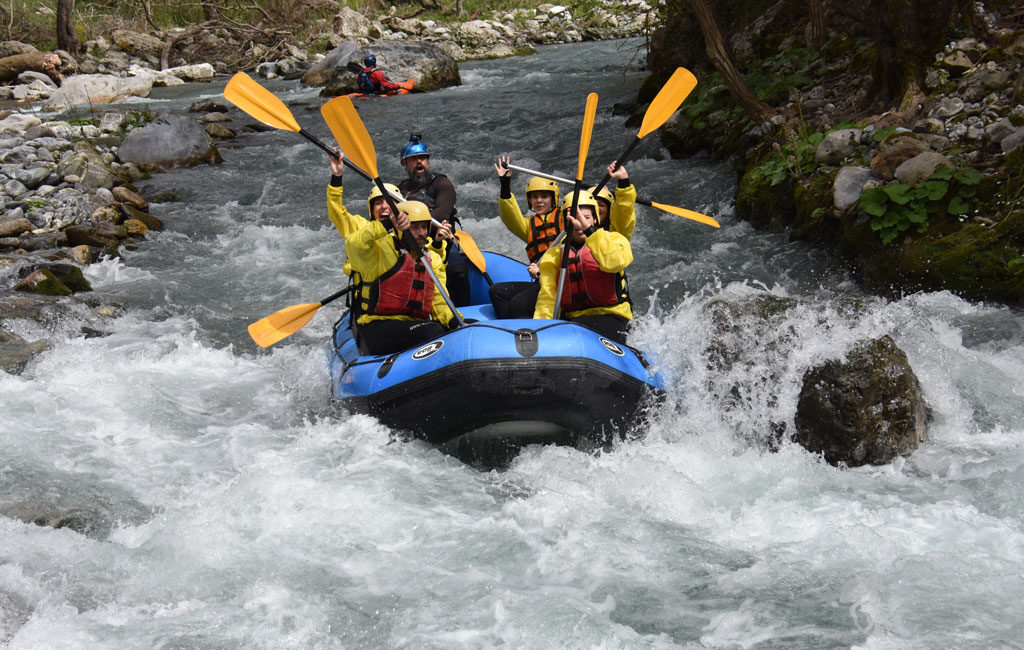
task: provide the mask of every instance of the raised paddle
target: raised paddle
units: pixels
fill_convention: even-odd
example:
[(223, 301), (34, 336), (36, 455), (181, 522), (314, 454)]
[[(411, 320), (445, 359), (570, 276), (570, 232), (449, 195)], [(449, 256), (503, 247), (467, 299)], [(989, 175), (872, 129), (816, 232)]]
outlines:
[[(332, 133), (348, 157), (352, 158), (355, 164), (370, 174), (387, 202), (393, 214), (397, 215), (399, 211), (378, 173), (376, 152), (372, 140), (349, 97), (340, 96), (332, 99), (321, 107), (321, 112)], [(452, 312), (460, 328), (464, 322), (443, 284), (439, 281), (428, 259), (424, 266), (442, 297)], [(401, 241), (414, 258), (419, 259), (425, 254), (408, 229), (401, 232)]]
[(291, 306), (281, 310), (249, 325), (248, 332), (255, 343), (261, 347), (265, 348), (293, 334), (306, 325), (313, 317), (319, 308), (337, 299), (351, 291), (354, 287), (350, 286), (314, 304), (303, 304)]
[[(697, 83), (695, 76), (685, 68), (679, 66), (648, 106), (636, 137), (616, 160), (616, 167), (624, 163), (635, 146), (647, 135), (656, 130), (661, 126), (674, 114), (681, 104), (695, 87)], [(607, 184), (611, 177), (608, 173), (592, 191), (595, 195)]]
[[(640, 204), (652, 207), (678, 216), (696, 221), (717, 228), (721, 227), (717, 221), (710, 217), (694, 211), (675, 206), (654, 202), (648, 199), (641, 198), (637, 198), (636, 202)], [(573, 180), (522, 167), (510, 163), (506, 166), (513, 170), (548, 179), (565, 184), (575, 184)]]
[(355, 62), (351, 61), (347, 63), (346, 67), (348, 71), (354, 74), (358, 74), (362, 72), (363, 68), (364, 67), (359, 64)]
[[(277, 97), (243, 72), (238, 72), (230, 79), (223, 92), (224, 97), (234, 105), (262, 123), (277, 129), (296, 132), (323, 150), (333, 158), (338, 158), (333, 150), (299, 125), (286, 105)], [(346, 159), (346, 165), (368, 180), (373, 180), (370, 176)]]
[[(594, 123), (596, 115), (598, 97), (597, 93), (590, 93), (587, 97), (578, 155), (577, 177), (574, 183), (574, 192), (570, 210), (575, 217), (577, 211), (580, 192), (583, 186), (582, 181)], [(563, 244), (559, 274), (552, 317), (556, 320), (559, 316), (569, 256), (569, 246)], [(563, 214), (563, 223), (567, 232), (570, 227), (567, 217)]]

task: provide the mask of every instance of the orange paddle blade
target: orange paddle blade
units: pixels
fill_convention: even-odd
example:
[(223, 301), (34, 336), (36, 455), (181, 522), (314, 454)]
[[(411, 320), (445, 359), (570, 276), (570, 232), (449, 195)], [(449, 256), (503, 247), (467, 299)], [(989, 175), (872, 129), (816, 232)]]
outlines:
[(582, 181), (594, 123), (596, 115), (598, 96), (596, 93), (590, 93), (587, 97), (585, 112), (579, 148), (577, 179)]
[(307, 324), (322, 305), (321, 303), (303, 304), (288, 307), (249, 325), (248, 332), (255, 343), (261, 347), (265, 348), (295, 333)]
[(475, 241), (467, 232), (460, 230), (455, 230), (455, 236), (463, 252), (473, 265), (482, 273), (486, 273), (486, 261)]
[(652, 202), (650, 202), (651, 207), (685, 218), (693, 220), (716, 228), (720, 228), (720, 224), (714, 219), (710, 217), (694, 211), (675, 206)]
[(230, 79), (223, 92), (224, 98), (254, 118), (263, 123), (274, 128), (299, 132), (300, 127), (289, 110), (281, 100), (261, 86), (243, 72), (238, 72)]
[(641, 139), (661, 126), (672, 116), (697, 84), (697, 78), (688, 70), (679, 66), (650, 104), (643, 119), (637, 138)]
[(321, 112), (332, 133), (347, 157), (351, 159), (355, 165), (367, 172), (372, 179), (378, 178), (376, 151), (369, 135), (350, 98), (341, 96), (332, 99), (321, 107)]

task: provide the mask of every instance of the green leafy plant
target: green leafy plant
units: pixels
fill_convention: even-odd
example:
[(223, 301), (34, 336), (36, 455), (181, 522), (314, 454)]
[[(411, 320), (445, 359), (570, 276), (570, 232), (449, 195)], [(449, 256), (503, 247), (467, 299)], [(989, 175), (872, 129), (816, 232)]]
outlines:
[(1012, 271), (1016, 275), (1021, 275), (1024, 271), (1024, 257), (1017, 257), (1007, 262), (1008, 269)]
[(815, 156), (818, 146), (825, 137), (825, 133), (817, 132), (798, 137), (780, 146), (776, 154), (764, 160), (754, 172), (756, 178), (767, 181), (772, 187), (777, 185), (789, 177), (802, 178), (811, 173), (817, 166)]
[(942, 214), (961, 217), (969, 213), (969, 201), (975, 194), (980, 175), (974, 168), (964, 168), (955, 172), (946, 165), (939, 165), (928, 179), (915, 185), (895, 183), (865, 191), (859, 199), (860, 209), (872, 216), (871, 228), (879, 233), (884, 244), (890, 244), (901, 234), (913, 228), (921, 234), (927, 230), (929, 223), (929, 215)]

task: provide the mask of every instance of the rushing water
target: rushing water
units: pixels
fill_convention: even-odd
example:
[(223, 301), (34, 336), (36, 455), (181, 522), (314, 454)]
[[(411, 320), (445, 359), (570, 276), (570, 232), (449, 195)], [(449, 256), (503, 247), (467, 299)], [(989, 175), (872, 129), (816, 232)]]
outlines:
[[(343, 242), (326, 219), (324, 188), (330, 174), (323, 154), (293, 133), (253, 134), (222, 150), (226, 163), (156, 176), (149, 185), (181, 194), (183, 201), (152, 206), (168, 227), (119, 261), (103, 261), (86, 270), (99, 298), (122, 306), (103, 319), (85, 311), (49, 325), (12, 323), (25, 339), (52, 337), (55, 344), (17, 377), (0, 373), (0, 504), (8, 514), (47, 505), (79, 525), (56, 529), (0, 515), (0, 641), (14, 648), (678, 648), (1021, 648), (1024, 635), (1024, 318), (1007, 308), (971, 304), (946, 293), (915, 294), (894, 302), (863, 296), (826, 255), (739, 223), (732, 215), (734, 176), (728, 164), (669, 159), (651, 135), (627, 165), (643, 196), (712, 214), (724, 225), (718, 231), (640, 206), (630, 277), (638, 314), (632, 341), (657, 359), (674, 388), (643, 436), (597, 456), (558, 447), (528, 448), (504, 471), (478, 472), (420, 442), (391, 443), (390, 432), (372, 419), (333, 411), (328, 390), (326, 343), (337, 309), (325, 307), (304, 330), (265, 352), (246, 337), (246, 324), (290, 304), (317, 301), (342, 287)], [(634, 41), (551, 47), (527, 58), (463, 64), (460, 88), (358, 104), (386, 178), (400, 178), (397, 154), (410, 131), (423, 131), (435, 168), (456, 180), (463, 223), (482, 247), (520, 256), (522, 246), (497, 220), (494, 159), (507, 152), (518, 165), (574, 177), (585, 94), (601, 95), (587, 173), (594, 179), (635, 135), (610, 108), (633, 97), (641, 74)], [(763, 443), (779, 425), (791, 427), (802, 374), (811, 366), (883, 333), (892, 335), (909, 356), (932, 412), (931, 440), (913, 455), (887, 466), (837, 470), (792, 443), (769, 453)], [(745, 301), (767, 295), (797, 298), (799, 304), (771, 324), (740, 321), (728, 338), (742, 362), (718, 374), (708, 371), (704, 351), (717, 330), (707, 308), (713, 300)], [(273, 87), (284, 99), (312, 104), (294, 108), (298, 122), (328, 140), (313, 91), (279, 83)], [(368, 184), (349, 173), (346, 204), (363, 215)], [(178, 106), (196, 98), (192, 87), (148, 104)], [(86, 338), (83, 325), (109, 335)]]

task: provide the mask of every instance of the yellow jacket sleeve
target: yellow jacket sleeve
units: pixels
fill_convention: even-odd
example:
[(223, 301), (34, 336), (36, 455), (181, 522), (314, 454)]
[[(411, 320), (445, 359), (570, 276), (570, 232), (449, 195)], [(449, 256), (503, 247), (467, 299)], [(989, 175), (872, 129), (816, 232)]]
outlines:
[(617, 273), (624, 270), (633, 260), (632, 250), (628, 239), (622, 234), (601, 229), (596, 229), (586, 240), (586, 244), (591, 250), (601, 270), (610, 273)]
[(347, 237), (345, 244), (347, 256), (353, 270), (360, 273), (364, 282), (373, 282), (396, 263), (399, 254), (391, 240), (392, 236), (380, 221), (372, 221), (367, 223)]
[(635, 188), (632, 184), (623, 188), (615, 188), (615, 201), (609, 209), (610, 229), (614, 232), (622, 234), (627, 240), (631, 240), (635, 229), (636, 219), (635, 206), (637, 194)]
[(508, 230), (525, 242), (529, 243), (529, 224), (527, 219), (523, 215), (514, 195), (509, 198), (503, 199), (499, 197), (499, 214), (502, 221)]
[(562, 244), (550, 247), (543, 255), (539, 263), (540, 273), (540, 288), (533, 317), (535, 319), (553, 319), (555, 300), (555, 296), (557, 289), (558, 275), (560, 271)]
[(343, 204), (343, 188), (327, 185), (327, 200), (328, 216), (330, 220), (342, 236), (346, 238), (353, 233), (368, 223), (368, 220), (360, 216), (349, 213)]

